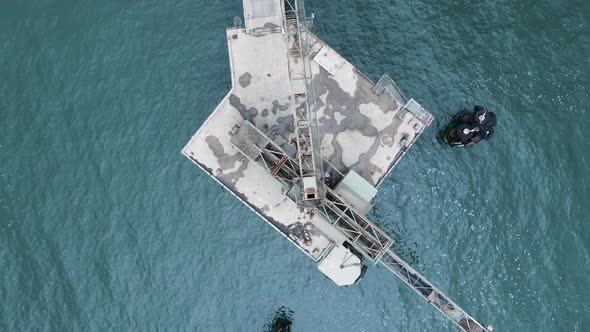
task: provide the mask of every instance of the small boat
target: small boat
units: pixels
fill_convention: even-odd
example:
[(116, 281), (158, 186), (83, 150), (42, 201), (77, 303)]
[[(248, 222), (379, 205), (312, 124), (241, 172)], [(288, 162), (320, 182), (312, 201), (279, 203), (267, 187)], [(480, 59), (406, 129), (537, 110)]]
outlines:
[(447, 140), (451, 146), (464, 147), (472, 145), (482, 141), (483, 140), (488, 140), (493, 136), (496, 123), (497, 122), (495, 113), (489, 111), (484, 107), (479, 105), (475, 105), (473, 111), (460, 114), (456, 119), (451, 122), (445, 131)]

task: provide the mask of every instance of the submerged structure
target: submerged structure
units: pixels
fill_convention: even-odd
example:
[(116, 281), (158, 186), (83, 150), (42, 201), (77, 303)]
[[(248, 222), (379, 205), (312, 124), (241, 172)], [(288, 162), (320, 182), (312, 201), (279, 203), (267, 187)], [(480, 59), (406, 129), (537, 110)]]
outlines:
[(233, 87), (181, 152), (316, 263), (317, 268), (340, 287), (353, 284), (366, 272), (364, 262), (383, 265), (464, 331), (478, 332), (489, 331), (436, 288), (390, 249), (393, 241), (387, 234), (367, 218), (379, 185), (433, 120), (433, 116), (413, 99), (406, 99), (389, 76), (385, 75), (375, 84), (329, 46), (311, 32), (313, 20), (306, 16), (302, 0), (243, 0), (245, 25), (238, 17), (226, 32)]

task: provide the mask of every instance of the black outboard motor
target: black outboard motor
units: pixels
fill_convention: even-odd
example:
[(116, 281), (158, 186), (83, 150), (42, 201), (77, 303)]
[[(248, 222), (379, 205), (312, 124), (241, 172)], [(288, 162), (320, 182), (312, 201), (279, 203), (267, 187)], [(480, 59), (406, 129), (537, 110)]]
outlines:
[(447, 139), (452, 146), (456, 146), (463, 147), (475, 144), (481, 141), (490, 139), (494, 133), (494, 129), (497, 122), (495, 113), (489, 111), (482, 106), (476, 105), (474, 108), (473, 112), (463, 114), (452, 122), (449, 126), (447, 132)]

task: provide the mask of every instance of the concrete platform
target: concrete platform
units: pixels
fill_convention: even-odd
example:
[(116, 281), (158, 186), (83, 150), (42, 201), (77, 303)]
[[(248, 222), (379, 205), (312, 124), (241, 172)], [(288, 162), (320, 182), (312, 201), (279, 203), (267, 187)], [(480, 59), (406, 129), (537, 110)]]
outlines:
[[(309, 31), (309, 21), (303, 13), (301, 0), (244, 0), (245, 28), (229, 28), (226, 35), (231, 67), (232, 88), (181, 152), (317, 263), (319, 270), (340, 287), (354, 284), (363, 274), (363, 259), (382, 264), (465, 332), (489, 332), (492, 328), (485, 328), (394, 253), (390, 248), (393, 242), (389, 236), (366, 218), (378, 186), (433, 120), (433, 116), (412, 99), (406, 99), (390, 77), (385, 75), (375, 84), (335, 51)], [(304, 166), (313, 172), (312, 178), (320, 188), (318, 197), (312, 199), (314, 204), (300, 204), (300, 192), (305, 183)], [(294, 121), (297, 117), (299, 137), (294, 132)], [(303, 156), (314, 161), (309, 168)], [(313, 146), (313, 155), (306, 151)], [(296, 159), (297, 145), (301, 150)]]
[[(291, 156), (295, 154), (293, 119), (291, 110), (293, 89), (290, 78), (287, 38), (282, 29), (258, 29), (282, 22), (280, 1), (266, 0), (245, 0), (246, 27), (226, 30), (233, 87), (181, 152), (185, 155), (281, 233), (312, 259), (318, 261), (334, 247), (342, 245), (346, 238), (323, 217), (300, 209), (286, 194), (284, 187), (265, 170), (247, 159), (231, 142), (230, 132), (245, 121), (249, 121)], [(405, 101), (398, 100), (386, 93), (379, 95), (372, 91), (374, 83), (359, 72), (347, 61), (317, 37), (313, 37), (312, 54), (311, 69), (321, 135), (321, 154), (332, 166), (325, 169), (329, 178), (341, 177), (352, 169), (376, 187), (400, 158), (429, 124), (423, 121), (404, 108)]]
[(312, 222), (309, 214), (299, 210), (294, 202), (287, 197), (280, 183), (274, 179), (264, 170), (248, 161), (232, 144), (229, 133), (235, 125), (241, 125), (245, 119), (253, 123), (270, 137), (281, 144), (286, 144), (293, 133), (292, 115), (289, 108), (291, 91), (289, 81), (285, 37), (280, 33), (270, 33), (263, 36), (248, 34), (245, 29), (231, 29), (226, 31), (232, 71), (232, 89), (181, 152), (184, 154), (238, 197), (265, 220), (277, 229), (313, 260), (318, 260), (334, 240), (344, 240), (335, 230), (328, 237), (321, 229), (321, 221)]

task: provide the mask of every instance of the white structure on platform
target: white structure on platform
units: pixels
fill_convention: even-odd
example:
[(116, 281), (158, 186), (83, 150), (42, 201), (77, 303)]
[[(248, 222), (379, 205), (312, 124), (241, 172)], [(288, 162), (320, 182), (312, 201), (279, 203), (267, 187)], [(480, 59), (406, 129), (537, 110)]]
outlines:
[(339, 286), (344, 286), (353, 284), (358, 278), (361, 273), (362, 264), (361, 263), (361, 259), (342, 246), (337, 246), (326, 255), (317, 265), (318, 269)]

